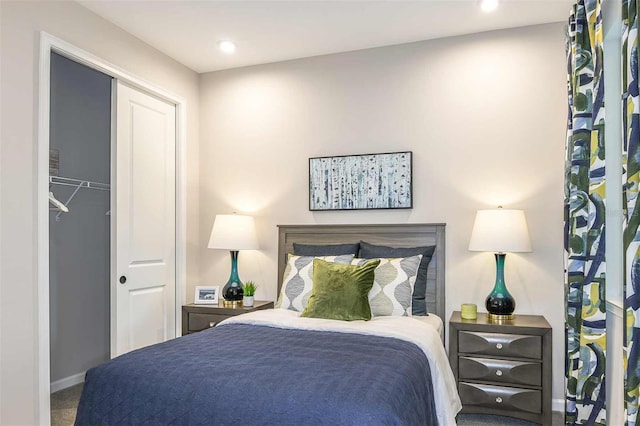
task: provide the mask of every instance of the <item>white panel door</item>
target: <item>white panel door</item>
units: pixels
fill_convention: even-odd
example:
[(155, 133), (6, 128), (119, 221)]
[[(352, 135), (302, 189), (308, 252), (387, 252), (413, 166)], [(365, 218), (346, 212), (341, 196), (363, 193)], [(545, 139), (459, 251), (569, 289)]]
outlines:
[(116, 356), (141, 347), (175, 338), (175, 173), (176, 113), (175, 106), (117, 82), (116, 138), (116, 215), (115, 220), (116, 278), (116, 308), (112, 311), (115, 336), (112, 336), (112, 355)]

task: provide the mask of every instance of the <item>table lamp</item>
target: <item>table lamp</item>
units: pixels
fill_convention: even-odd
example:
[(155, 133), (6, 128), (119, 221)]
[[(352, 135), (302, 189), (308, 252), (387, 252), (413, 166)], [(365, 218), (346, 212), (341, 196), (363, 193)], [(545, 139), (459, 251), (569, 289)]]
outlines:
[(216, 215), (209, 239), (208, 248), (229, 250), (231, 257), (231, 271), (229, 279), (223, 288), (222, 293), (225, 306), (237, 306), (242, 302), (243, 294), (242, 283), (238, 274), (238, 250), (253, 250), (258, 249), (257, 239), (255, 229), (254, 219), (250, 216), (232, 214), (230, 215)]
[(532, 252), (524, 211), (520, 210), (505, 209), (499, 207), (496, 209), (478, 210), (477, 212), (468, 249), (472, 251), (479, 251), (494, 252), (496, 263), (496, 281), (493, 289), (486, 299), (485, 304), (488, 316), (491, 321), (509, 320), (514, 318), (515, 300), (508, 291), (504, 279), (504, 265), (506, 252)]

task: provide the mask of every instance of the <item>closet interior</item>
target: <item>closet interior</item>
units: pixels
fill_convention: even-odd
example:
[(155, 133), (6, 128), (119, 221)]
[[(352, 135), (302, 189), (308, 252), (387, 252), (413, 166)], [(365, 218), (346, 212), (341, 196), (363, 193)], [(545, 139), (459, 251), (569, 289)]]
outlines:
[(110, 199), (112, 108), (112, 78), (104, 74), (52, 52), (51, 59), (49, 208), (49, 239), (50, 367), (51, 393), (83, 382), (86, 370), (110, 358)]

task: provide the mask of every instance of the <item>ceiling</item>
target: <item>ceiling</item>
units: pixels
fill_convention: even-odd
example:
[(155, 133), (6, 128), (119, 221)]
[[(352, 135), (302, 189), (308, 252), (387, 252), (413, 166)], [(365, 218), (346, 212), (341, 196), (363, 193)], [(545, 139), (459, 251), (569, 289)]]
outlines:
[[(490, 13), (481, 12), (476, 0), (371, 1), (357, 0), (309, 1), (301, 0), (279, 1), (133, 0), (122, 1), (104, 0), (77, 0), (84, 6), (188, 67), (199, 73), (300, 58), (479, 32), (567, 20), (572, 0), (502, 0), (498, 9)], [(236, 54), (228, 55), (218, 51), (217, 42), (224, 39), (232, 40), (237, 46)]]

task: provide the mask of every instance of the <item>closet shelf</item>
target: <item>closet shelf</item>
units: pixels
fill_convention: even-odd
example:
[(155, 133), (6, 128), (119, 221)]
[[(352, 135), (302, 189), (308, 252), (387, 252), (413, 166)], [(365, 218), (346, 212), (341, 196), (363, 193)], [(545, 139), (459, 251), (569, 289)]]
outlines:
[[(63, 177), (57, 176), (50, 176), (49, 181), (50, 185), (58, 185), (74, 187), (75, 189), (65, 203), (59, 203), (66, 208), (81, 188), (93, 189), (105, 191), (110, 191), (110, 185), (105, 183)], [(56, 215), (56, 221), (59, 221), (60, 216), (65, 210), (59, 209)], [(55, 198), (50, 191), (50, 199)]]
[(83, 188), (94, 189), (108, 191), (110, 190), (110, 185), (105, 183), (69, 178), (57, 176), (49, 176), (49, 184), (68, 186)]

